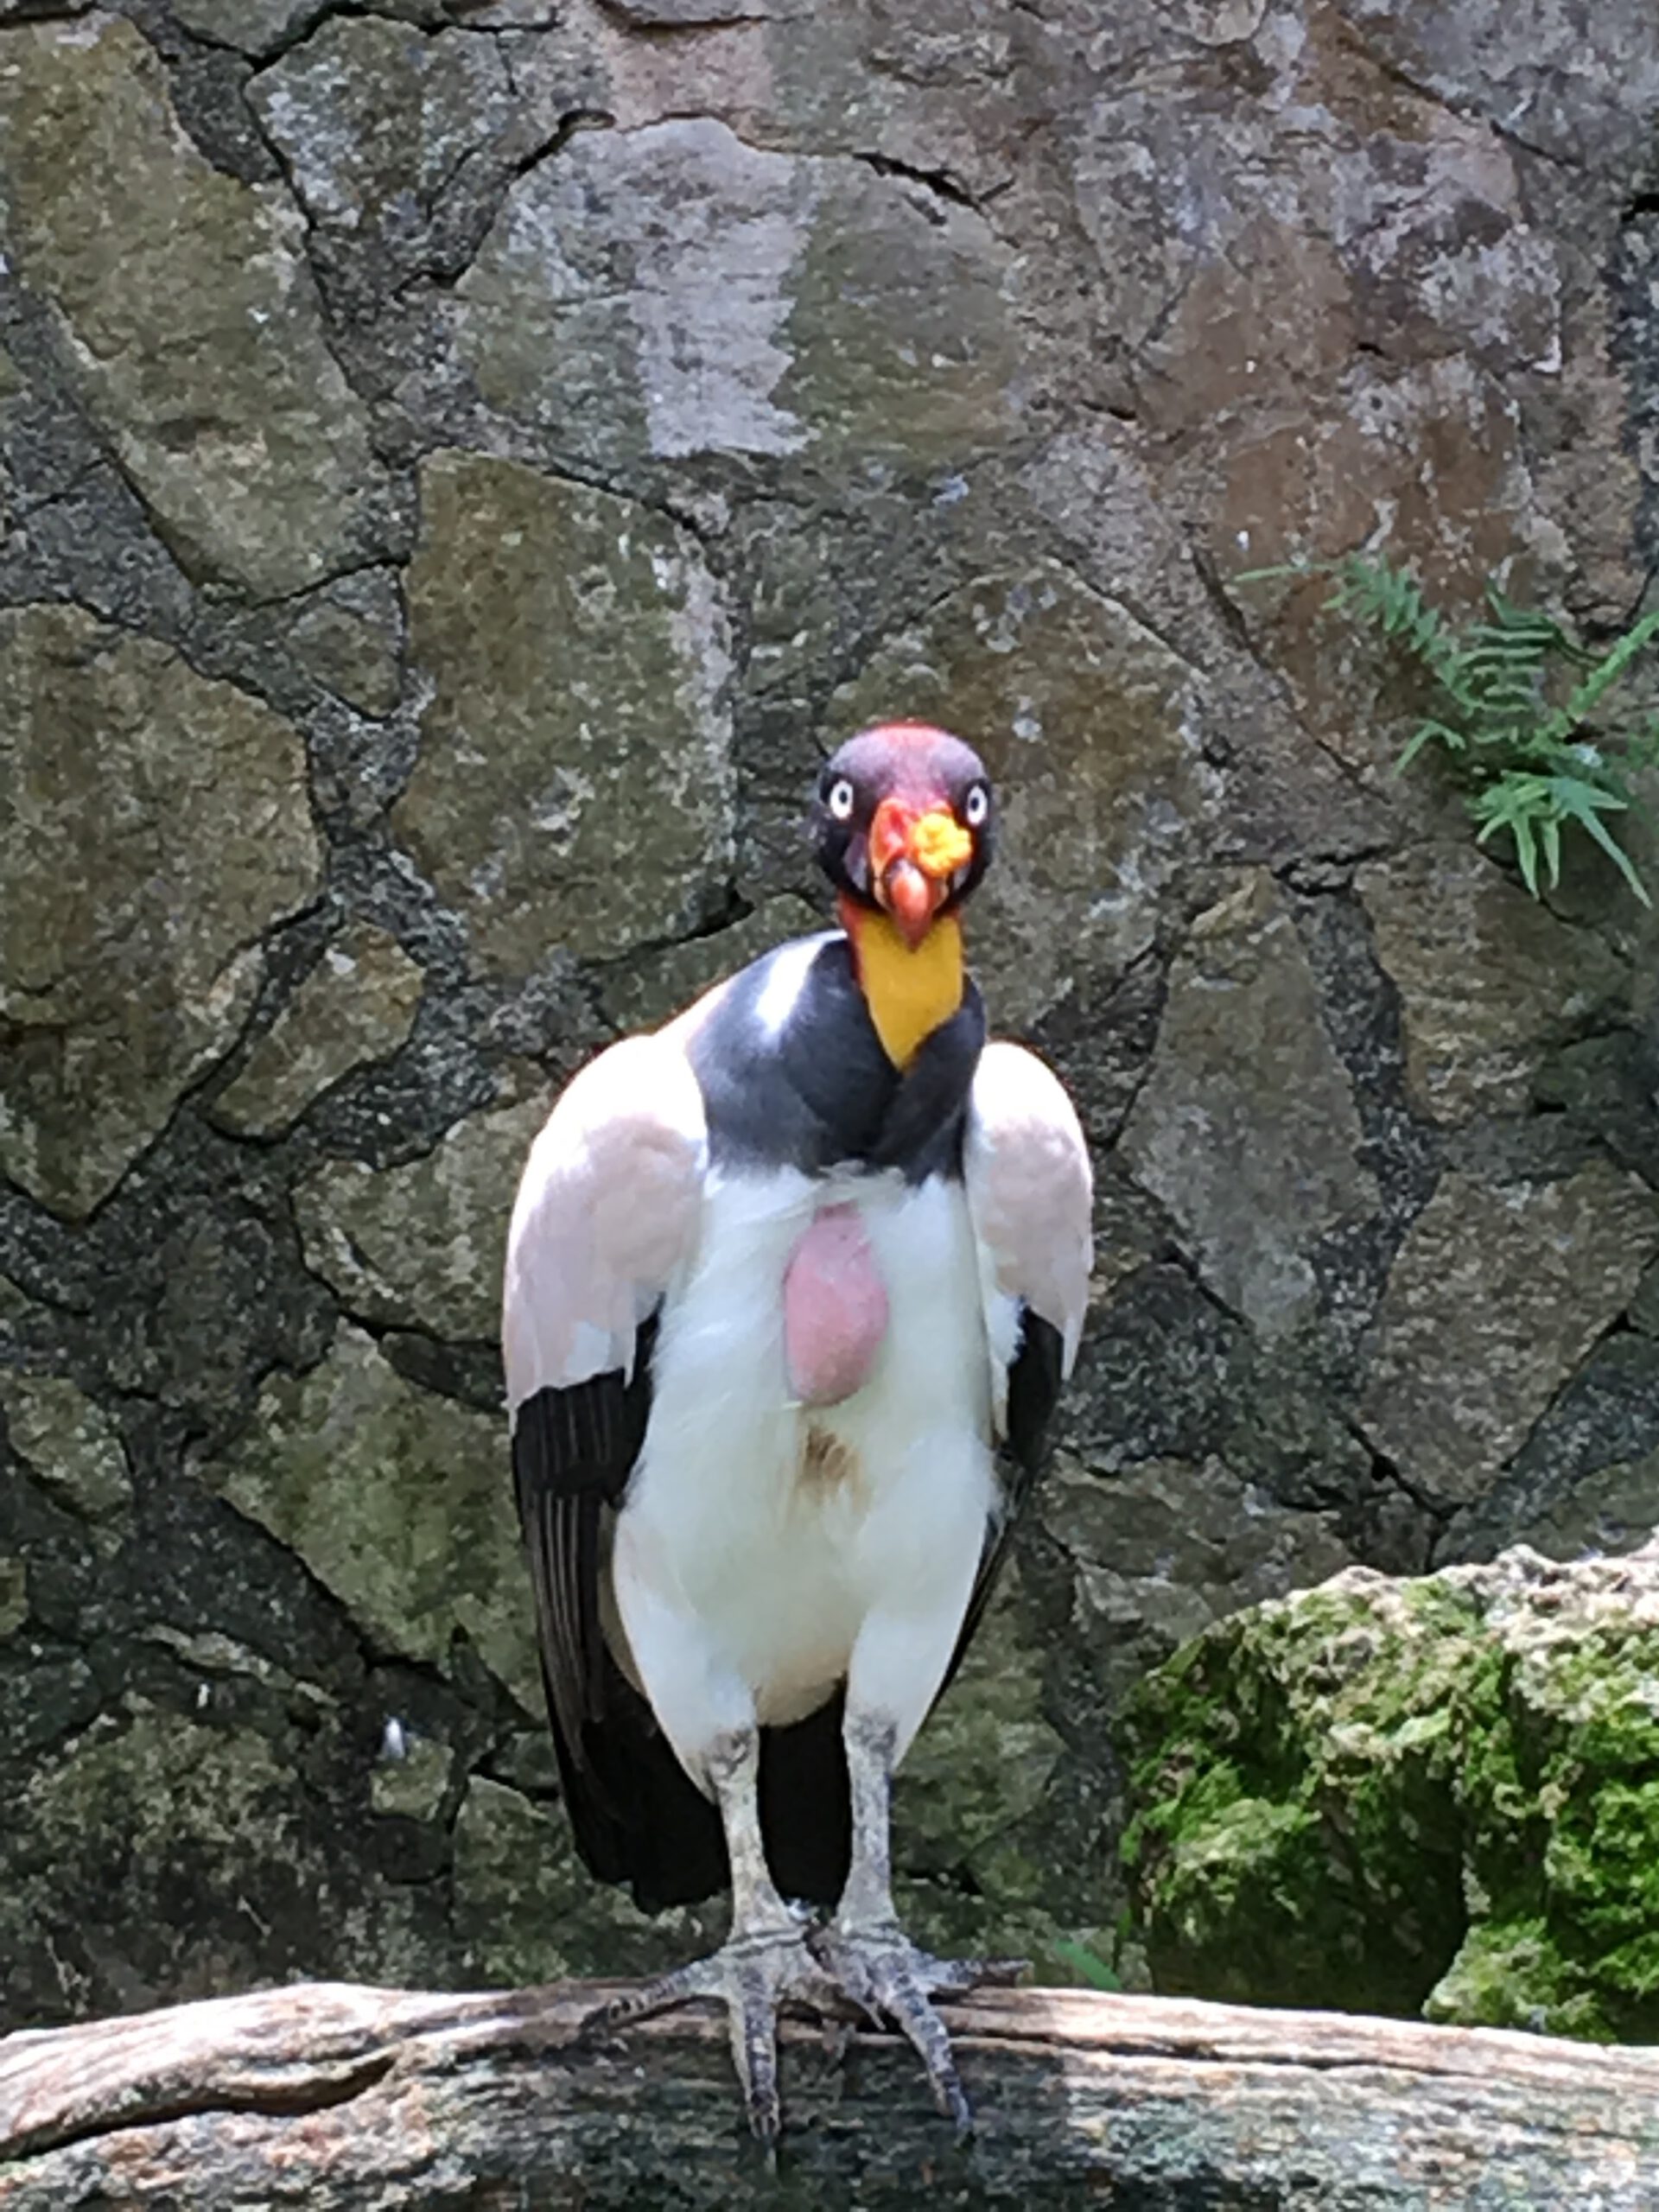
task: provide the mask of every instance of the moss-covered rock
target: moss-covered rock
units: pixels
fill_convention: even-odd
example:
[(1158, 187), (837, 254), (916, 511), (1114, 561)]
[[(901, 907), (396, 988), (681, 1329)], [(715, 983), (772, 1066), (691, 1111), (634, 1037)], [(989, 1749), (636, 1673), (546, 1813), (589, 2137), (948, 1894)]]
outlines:
[(1624, 1558), (1557, 1565), (1522, 1547), (1488, 1564), (1402, 1583), (1353, 1568), (1314, 1591), (1264, 1605), (1210, 1629), (1145, 1681), (1126, 1715), (1135, 1810), (1124, 1854), (1154, 1977), (1161, 1988), (1249, 2000), (1358, 2009), (1635, 2041), (1659, 2037), (1659, 1544)]

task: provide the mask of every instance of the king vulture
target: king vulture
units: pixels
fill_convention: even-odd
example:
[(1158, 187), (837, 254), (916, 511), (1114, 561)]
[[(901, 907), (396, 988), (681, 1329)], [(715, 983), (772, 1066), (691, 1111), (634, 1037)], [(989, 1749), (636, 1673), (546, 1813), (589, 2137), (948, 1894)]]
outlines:
[(1024, 1049), (987, 1040), (982, 995), (963, 967), (962, 912), (992, 858), (996, 806), (985, 768), (966, 743), (930, 726), (895, 722), (862, 731), (828, 760), (811, 799), (810, 838), (836, 893), (839, 929), (779, 945), (658, 1030), (611, 1046), (566, 1087), (529, 1154), (511, 1225), (503, 1326), (517, 1503), (530, 1558), (550, 1725), (577, 1850), (591, 1872), (655, 1909), (732, 1888), (732, 1935), (722, 1949), (604, 2009), (608, 2026), (695, 1996), (724, 2000), (750, 2126), (769, 2143), (779, 2129), (775, 2015), (782, 1999), (887, 2017), (916, 2046), (942, 2110), (965, 2127), (969, 2112), (934, 1998), (1008, 1970), (925, 1955), (899, 1927), (890, 1890), (889, 1783), (983, 1613), (1082, 1328), (1090, 1261), (1090, 1168), (1077, 1116), (1056, 1077)]

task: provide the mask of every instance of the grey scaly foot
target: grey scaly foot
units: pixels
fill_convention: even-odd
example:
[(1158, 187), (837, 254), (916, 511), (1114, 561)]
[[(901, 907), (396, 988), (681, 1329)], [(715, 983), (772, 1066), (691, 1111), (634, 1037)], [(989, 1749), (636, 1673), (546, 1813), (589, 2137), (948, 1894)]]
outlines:
[(732, 2050), (752, 2133), (769, 2148), (776, 2143), (781, 2123), (777, 2055), (777, 2020), (779, 2005), (791, 1999), (819, 2011), (836, 2008), (841, 2001), (835, 1985), (808, 1948), (803, 1923), (734, 1935), (720, 1950), (595, 2010), (582, 2022), (582, 2036), (613, 2031), (694, 1999), (716, 1999), (727, 2005)]
[(982, 1986), (1006, 1986), (1017, 1981), (1027, 1968), (1023, 1961), (940, 1961), (916, 1948), (894, 1922), (868, 1928), (830, 1926), (813, 1934), (812, 1947), (825, 1972), (844, 1995), (873, 2018), (890, 2020), (905, 2034), (920, 2056), (939, 2108), (963, 2135), (972, 2126), (972, 2113), (961, 2085), (947, 2031), (931, 2001), (935, 1996), (958, 1996)]

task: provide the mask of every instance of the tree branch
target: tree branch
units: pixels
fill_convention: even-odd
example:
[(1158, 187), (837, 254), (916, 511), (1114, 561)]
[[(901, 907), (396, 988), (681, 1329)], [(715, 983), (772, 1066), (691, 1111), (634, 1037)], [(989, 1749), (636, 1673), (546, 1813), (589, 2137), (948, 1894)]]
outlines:
[[(921, 2200), (962, 2209), (1032, 2203), (1214, 2212), (1419, 2212), (1594, 2203), (1601, 2212), (1640, 2212), (1659, 2201), (1659, 2052), (1346, 2016), (1257, 2011), (1174, 2000), (1028, 1989), (989, 1993), (948, 2010), (980, 2129), (963, 2148), (933, 2111), (908, 2047), (861, 2032), (839, 2062), (811, 2026), (785, 2027), (786, 2176), (798, 2177), (803, 2204), (896, 2212)], [(308, 1984), (0, 2040), (0, 2212), (69, 2212), (84, 2206), (253, 2212), (253, 2208), (544, 2207), (750, 2208), (793, 2198), (741, 2133), (721, 2021), (690, 2011), (595, 2045), (574, 2039), (576, 2026), (608, 1984), (454, 1996)]]

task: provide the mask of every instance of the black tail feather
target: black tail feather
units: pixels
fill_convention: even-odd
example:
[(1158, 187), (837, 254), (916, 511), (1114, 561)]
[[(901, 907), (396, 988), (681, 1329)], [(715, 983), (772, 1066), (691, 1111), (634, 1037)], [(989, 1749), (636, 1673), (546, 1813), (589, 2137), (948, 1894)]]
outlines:
[[(700, 1902), (728, 1886), (730, 1871), (718, 1811), (687, 1777), (644, 1700), (607, 1656), (605, 1721), (585, 1726), (582, 1764), (574, 1761), (556, 1723), (553, 1732), (573, 1834), (583, 1864), (599, 1879), (628, 1886), (640, 1908), (652, 1911)], [(760, 1787), (762, 1827), (774, 1880), (785, 1897), (827, 1905), (838, 1899), (850, 1859), (850, 1797), (841, 1731), (842, 1700), (839, 1691), (830, 1703), (789, 1727), (763, 1729)]]

